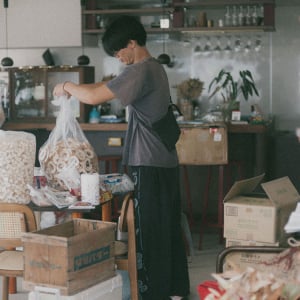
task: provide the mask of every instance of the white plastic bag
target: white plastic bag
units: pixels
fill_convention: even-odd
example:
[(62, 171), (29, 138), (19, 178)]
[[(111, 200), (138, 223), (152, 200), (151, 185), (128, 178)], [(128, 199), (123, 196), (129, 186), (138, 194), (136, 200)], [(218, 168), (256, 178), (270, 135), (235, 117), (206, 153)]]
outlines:
[(61, 106), (56, 121), (56, 125), (45, 144), (39, 149), (39, 161), (42, 169), (45, 174), (49, 186), (58, 190), (64, 191), (69, 190), (64, 181), (60, 179), (58, 175), (65, 169), (67, 169), (70, 165), (75, 167), (79, 174), (84, 173), (94, 173), (98, 172), (98, 164), (97, 155), (85, 136), (79, 124), (74, 115), (71, 105), (71, 101), (64, 96), (52, 101), (53, 104)]

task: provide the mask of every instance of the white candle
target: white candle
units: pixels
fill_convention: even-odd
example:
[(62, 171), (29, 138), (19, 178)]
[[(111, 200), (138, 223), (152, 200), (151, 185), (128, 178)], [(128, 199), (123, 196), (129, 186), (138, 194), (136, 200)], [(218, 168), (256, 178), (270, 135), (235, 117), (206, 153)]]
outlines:
[(94, 173), (92, 174), (81, 174), (81, 200), (84, 202), (88, 202), (94, 205), (98, 205), (100, 203), (99, 194), (99, 175), (98, 173)]

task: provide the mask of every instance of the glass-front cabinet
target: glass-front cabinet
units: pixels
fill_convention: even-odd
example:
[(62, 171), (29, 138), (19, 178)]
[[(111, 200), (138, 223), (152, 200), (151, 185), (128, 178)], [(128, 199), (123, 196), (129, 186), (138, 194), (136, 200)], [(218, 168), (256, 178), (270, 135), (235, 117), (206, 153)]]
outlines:
[[(64, 66), (58, 67), (39, 66), (35, 67), (22, 67), (9, 69), (10, 95), (10, 121), (49, 122), (54, 121), (57, 115), (59, 108), (54, 101), (53, 90), (56, 84), (67, 81), (71, 81), (77, 83), (90, 83), (94, 82), (94, 67), (86, 66)], [(87, 105), (84, 105), (74, 98), (71, 98), (75, 115), (80, 122), (85, 122), (91, 107)]]

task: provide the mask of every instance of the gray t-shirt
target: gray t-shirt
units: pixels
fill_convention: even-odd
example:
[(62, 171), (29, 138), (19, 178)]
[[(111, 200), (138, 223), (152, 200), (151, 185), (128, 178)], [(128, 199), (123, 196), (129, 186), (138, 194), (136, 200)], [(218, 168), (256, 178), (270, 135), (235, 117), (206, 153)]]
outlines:
[(153, 58), (148, 58), (138, 63), (128, 65), (120, 75), (107, 83), (108, 88), (114, 93), (124, 106), (128, 106), (129, 113), (128, 126), (125, 139), (123, 155), (123, 163), (130, 166), (176, 167), (178, 163), (176, 150), (169, 152), (153, 130), (151, 124), (164, 116), (167, 112), (170, 99), (169, 83), (164, 68)]

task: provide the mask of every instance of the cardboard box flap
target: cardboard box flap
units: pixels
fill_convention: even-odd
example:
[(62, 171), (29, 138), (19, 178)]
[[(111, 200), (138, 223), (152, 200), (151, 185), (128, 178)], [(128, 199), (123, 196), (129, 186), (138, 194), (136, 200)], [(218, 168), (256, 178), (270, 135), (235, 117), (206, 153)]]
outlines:
[(262, 183), (262, 187), (273, 204), (277, 206), (282, 206), (291, 204), (296, 203), (299, 199), (300, 197), (298, 192), (295, 187), (287, 176), (281, 178), (264, 183)]
[(265, 175), (264, 173), (260, 175), (252, 178), (238, 181), (235, 182), (227, 194), (224, 199), (224, 203), (225, 202), (231, 199), (236, 196), (243, 194), (248, 194), (254, 191), (255, 189), (262, 180)]

